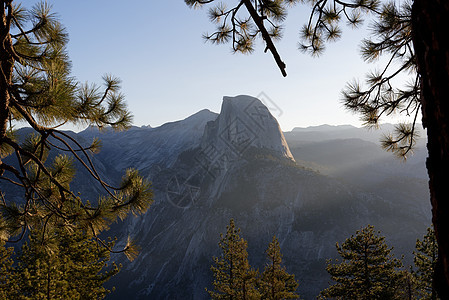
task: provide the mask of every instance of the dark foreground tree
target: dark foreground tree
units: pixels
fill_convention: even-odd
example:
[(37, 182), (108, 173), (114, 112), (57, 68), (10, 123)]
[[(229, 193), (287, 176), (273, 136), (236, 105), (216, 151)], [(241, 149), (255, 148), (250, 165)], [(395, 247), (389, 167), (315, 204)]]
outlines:
[(295, 279), (294, 275), (288, 273), (282, 263), (282, 255), (280, 251), (280, 244), (276, 237), (274, 236), (266, 251), (267, 259), (267, 263), (261, 276), (259, 282), (259, 290), (262, 296), (262, 299), (270, 299), (274, 300), (287, 299), (294, 299), (299, 298), (299, 294), (296, 291), (298, 287), (298, 283)]
[(336, 247), (341, 258), (334, 261), (329, 261), (326, 269), (335, 283), (321, 292), (321, 296), (326, 298), (349, 299), (394, 299), (401, 285), (402, 275), (398, 268), (402, 267), (401, 261), (393, 257), (392, 248), (389, 248), (385, 242), (385, 237), (381, 236), (379, 232), (375, 232), (373, 226), (367, 226), (346, 240), (341, 246), (337, 242)]
[(212, 299), (260, 299), (260, 295), (256, 288), (257, 276), (258, 272), (252, 269), (248, 262), (247, 243), (244, 239), (239, 236), (241, 230), (235, 227), (234, 219), (231, 219), (230, 224), (227, 229), (226, 235), (221, 234), (219, 245), (222, 251), (220, 257), (214, 257), (214, 264), (211, 268), (214, 276), (214, 283), (213, 281), (214, 290), (208, 292)]
[(7, 248), (5, 246), (5, 242), (0, 239), (0, 299), (11, 299), (11, 291), (17, 290), (18, 288), (13, 279), (12, 280), (13, 260), (12, 261), (13, 247)]
[(435, 234), (432, 228), (428, 228), (427, 233), (422, 240), (417, 240), (416, 245), (416, 250), (414, 253), (414, 263), (416, 268), (415, 275), (422, 299), (437, 300), (437, 294), (433, 282), (434, 273), (438, 254), (438, 246), (436, 241)]
[[(40, 234), (33, 231), (28, 242), (23, 245), (21, 251), (17, 257), (17, 263), (13, 265), (10, 257), (12, 250), (1, 246), (0, 252), (5, 255), (2, 261), (0, 292), (1, 299), (103, 299), (109, 291), (102, 285), (119, 271), (119, 267), (113, 263), (109, 267), (110, 252), (104, 247), (99, 246), (92, 236), (83, 232), (74, 232), (71, 236), (55, 235), (47, 239), (43, 245)], [(114, 246), (111, 241), (109, 247)]]
[(398, 285), (397, 293), (395, 299), (407, 300), (420, 299), (420, 293), (416, 278), (413, 273), (411, 266), (409, 270), (404, 270), (400, 272), (400, 279)]
[[(109, 75), (104, 77), (105, 85), (103, 91), (95, 85), (79, 84), (70, 74), (70, 62), (66, 53), (67, 34), (45, 1), (28, 10), (11, 0), (0, 1), (0, 197), (0, 230), (2, 235), (23, 237), (28, 229), (49, 232), (41, 237), (49, 237), (54, 234), (69, 235), (74, 231), (86, 231), (106, 247), (107, 243), (98, 239), (98, 234), (119, 217), (123, 219), (130, 211), (134, 214), (144, 213), (151, 203), (150, 185), (133, 170), (128, 170), (119, 186), (114, 187), (103, 181), (92, 164), (91, 155), (98, 150), (98, 140), (89, 145), (82, 145), (68, 134), (57, 128), (64, 124), (108, 126), (118, 130), (127, 128), (131, 123), (132, 118), (126, 107), (123, 96), (119, 91), (119, 80)], [(74, 175), (73, 160), (77, 160), (104, 189), (106, 196), (99, 199), (82, 200), (79, 195), (71, 190), (69, 185)], [(17, 136), (13, 128), (17, 122), (30, 126), (34, 132), (23, 140)], [(22, 190), (23, 202), (18, 202), (10, 196), (12, 190), (18, 188)], [(50, 149), (68, 153), (48, 160)], [(125, 254), (135, 253), (131, 245), (127, 245)]]
[[(317, 55), (323, 51), (326, 42), (338, 39), (343, 34), (339, 26), (343, 21), (354, 28), (360, 25), (366, 16), (371, 14), (372, 22), (372, 36), (362, 42), (362, 57), (368, 61), (374, 61), (382, 55), (387, 55), (387, 62), (384, 68), (369, 74), (366, 88), (357, 82), (349, 84), (343, 92), (343, 101), (346, 108), (360, 114), (367, 125), (376, 126), (382, 116), (397, 113), (410, 118), (410, 124), (399, 124), (392, 135), (384, 138), (384, 147), (400, 156), (404, 157), (412, 151), (417, 135), (415, 126), (419, 110), (423, 114), (422, 124), (427, 131), (427, 146), (429, 154), (426, 165), (428, 170), (434, 228), (439, 246), (439, 256), (436, 268), (435, 281), (441, 296), (449, 299), (449, 203), (449, 187), (446, 174), (449, 169), (449, 91), (449, 8), (448, 0), (418, 0), (400, 1), (360, 0), (238, 0), (227, 6), (225, 1), (209, 0), (184, 0), (192, 8), (215, 2), (221, 2), (209, 10), (210, 20), (218, 25), (214, 33), (204, 36), (214, 43), (232, 43), (232, 47), (235, 52), (253, 52), (255, 40), (261, 36), (266, 45), (265, 51), (270, 50), (283, 75), (286, 76), (285, 66), (274, 44), (275, 40), (281, 36), (282, 22), (285, 18), (290, 5), (300, 2), (310, 4), (311, 12), (309, 20), (305, 20), (306, 24), (301, 30), (302, 41), (300, 45), (301, 50)], [(395, 80), (403, 74), (410, 76), (410, 82), (394, 87)]]

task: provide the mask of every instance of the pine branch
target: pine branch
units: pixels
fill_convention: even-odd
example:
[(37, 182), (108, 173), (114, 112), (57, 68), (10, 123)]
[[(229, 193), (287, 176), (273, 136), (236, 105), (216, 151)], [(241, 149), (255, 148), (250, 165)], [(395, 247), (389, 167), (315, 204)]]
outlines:
[(275, 46), (272, 41), (270, 36), (265, 27), (263, 23), (263, 20), (258, 14), (252, 5), (252, 3), (248, 0), (242, 0), (243, 3), (244, 1), (245, 6), (250, 14), (256, 25), (259, 29), (265, 42), (267, 47), (271, 52), (283, 76), (286, 78), (287, 74), (285, 70), (286, 66), (284, 62), (282, 61), (278, 52)]

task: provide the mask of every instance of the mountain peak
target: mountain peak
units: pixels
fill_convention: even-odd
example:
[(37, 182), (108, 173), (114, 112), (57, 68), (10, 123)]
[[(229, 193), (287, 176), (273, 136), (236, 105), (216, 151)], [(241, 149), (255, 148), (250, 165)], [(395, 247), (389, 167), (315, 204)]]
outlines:
[(183, 121), (185, 121), (190, 120), (188, 121), (196, 120), (200, 121), (201, 120), (207, 120), (214, 119), (219, 115), (207, 109), (203, 109), (184, 119)]
[(247, 106), (253, 103), (256, 103), (262, 105), (264, 104), (258, 99), (254, 97), (246, 95), (239, 95), (234, 97), (230, 96), (225, 96), (223, 97), (222, 108), (231, 105), (236, 108), (238, 108), (241, 110), (245, 110)]
[(294, 160), (283, 134), (277, 121), (271, 114), (266, 106), (257, 98), (245, 95), (241, 95), (234, 97), (224, 96), (220, 113), (215, 121), (209, 122), (206, 126), (202, 140), (201, 147), (205, 149), (212, 147), (219, 153), (228, 156), (241, 156), (245, 151), (251, 147), (262, 148), (273, 151), (281, 156)]

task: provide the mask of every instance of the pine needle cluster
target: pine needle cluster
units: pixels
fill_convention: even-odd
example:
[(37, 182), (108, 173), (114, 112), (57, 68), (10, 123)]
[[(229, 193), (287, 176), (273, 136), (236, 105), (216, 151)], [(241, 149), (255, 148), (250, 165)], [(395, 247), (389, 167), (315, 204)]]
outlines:
[[(17, 236), (22, 239), (28, 230), (43, 231), (42, 238), (47, 238), (55, 233), (68, 235), (78, 230), (83, 230), (94, 236), (102, 245), (107, 246), (106, 242), (99, 239), (98, 234), (107, 228), (110, 223), (126, 217), (128, 213), (139, 214), (146, 212), (152, 202), (151, 185), (134, 170), (127, 170), (119, 186), (113, 186), (103, 181), (92, 162), (92, 156), (99, 151), (100, 143), (96, 139), (89, 145), (80, 144), (71, 135), (57, 128), (65, 124), (71, 124), (123, 130), (130, 126), (132, 119), (120, 90), (120, 80), (112, 75), (104, 75), (104, 87), (89, 83), (82, 84), (70, 75), (71, 65), (66, 48), (68, 40), (67, 32), (46, 2), (40, 2), (29, 10), (10, 1), (1, 1), (0, 40), (0, 66), (1, 70), (0, 83), (1, 90), (0, 97), (0, 233), (3, 239)], [(98, 199), (81, 199), (80, 195), (71, 190), (70, 184), (75, 174), (74, 162), (81, 164), (87, 171), (104, 189), (105, 196)], [(32, 127), (33, 133), (24, 138), (18, 136), (13, 126), (19, 122)], [(8, 192), (18, 188), (22, 190), (23, 202), (11, 198)], [(132, 253), (131, 258), (135, 255), (134, 245), (130, 244), (124, 250)], [(61, 153), (55, 157), (49, 155), (51, 150)]]
[[(207, 33), (203, 35), (205, 40), (214, 44), (222, 44), (231, 43), (233, 53), (237, 52), (247, 54), (253, 53), (255, 49), (256, 40), (262, 38), (266, 45), (265, 52), (270, 50), (283, 75), (286, 76), (285, 68), (285, 64), (281, 59), (273, 42), (282, 38), (283, 30), (283, 23), (287, 16), (288, 8), (301, 1), (299, 0), (241, 0), (229, 7), (224, 2), (220, 2), (209, 9), (208, 14), (210, 21), (216, 25), (216, 30), (212, 33)], [(198, 8), (210, 3), (219, 2), (214, 0), (205, 1), (199, 0), (184, 0), (189, 7)]]
[[(256, 38), (261, 35), (261, 29), (257, 27), (251, 15), (240, 9), (246, 5), (245, 1), (238, 1), (235, 5), (228, 7), (224, 2), (220, 2), (208, 10), (208, 15), (211, 22), (217, 24), (216, 31), (211, 34), (205, 34), (204, 38), (212, 43), (221, 44), (231, 42), (233, 52), (250, 53), (254, 52), (254, 46)], [(266, 25), (266, 29), (271, 39), (276, 40), (282, 38), (282, 23), (285, 19), (287, 15), (287, 8), (295, 3), (300, 1), (276, 0), (253, 0), (247, 2), (251, 5)], [(184, 0), (188, 6), (196, 8), (208, 3), (212, 3), (216, 1)]]
[[(310, 53), (315, 56), (320, 55), (325, 49), (326, 42), (338, 40), (341, 36), (342, 31), (339, 25), (343, 22), (352, 27), (360, 27), (368, 17), (371, 21), (369, 27), (371, 37), (362, 41), (361, 48), (361, 54), (363, 59), (368, 62), (374, 62), (383, 56), (387, 56), (387, 61), (381, 70), (375, 70), (367, 74), (366, 87), (357, 80), (347, 84), (342, 93), (342, 101), (345, 108), (360, 115), (365, 126), (372, 127), (377, 127), (382, 116), (398, 114), (406, 116), (407, 122), (399, 124), (394, 132), (383, 137), (382, 144), (385, 149), (404, 159), (412, 152), (419, 134), (416, 128), (416, 122), (420, 108), (420, 88), (411, 33), (411, 1), (407, 1), (398, 7), (395, 1), (362, 0), (346, 1), (311, 0), (307, 2), (313, 7), (308, 24), (303, 27), (299, 47), (302, 51)], [(403, 86), (397, 87), (395, 79), (401, 76), (412, 77), (411, 81)]]

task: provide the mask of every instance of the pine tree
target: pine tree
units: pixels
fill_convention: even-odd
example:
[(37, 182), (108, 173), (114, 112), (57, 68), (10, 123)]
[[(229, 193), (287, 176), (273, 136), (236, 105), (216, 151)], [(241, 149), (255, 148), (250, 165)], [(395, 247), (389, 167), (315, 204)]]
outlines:
[(427, 233), (423, 238), (423, 240), (417, 240), (416, 245), (416, 251), (414, 251), (414, 263), (417, 269), (414, 273), (418, 283), (418, 287), (421, 293), (422, 299), (429, 299), (433, 300), (438, 299), (436, 291), (434, 287), (433, 281), (436, 263), (438, 255), (438, 246), (436, 241), (435, 234), (432, 228), (428, 228)]
[(413, 273), (413, 271), (411, 265), (409, 270), (403, 270), (398, 273), (400, 274), (399, 278), (397, 291), (395, 295), (394, 299), (401, 299), (407, 300), (420, 299), (418, 286), (416, 278)]
[(310, 16), (301, 30), (300, 50), (319, 56), (324, 50), (326, 42), (338, 40), (342, 35), (341, 22), (357, 29), (367, 17), (372, 20), (370, 36), (362, 41), (362, 57), (369, 62), (377, 61), (382, 55), (386, 56), (386, 62), (383, 68), (367, 75), (366, 87), (356, 81), (349, 84), (343, 92), (343, 103), (348, 110), (358, 113), (367, 126), (376, 127), (383, 116), (398, 113), (408, 121), (398, 125), (393, 133), (386, 136), (383, 141), (384, 148), (404, 158), (414, 149), (415, 141), (419, 135), (416, 127), (419, 111), (423, 117), (422, 122), (427, 134), (427, 146), (429, 157), (426, 165), (429, 176), (429, 185), (435, 234), (440, 248), (436, 269), (435, 284), (441, 297), (449, 299), (449, 220), (447, 216), (449, 209), (449, 187), (447, 181), (449, 166), (449, 108), (447, 101), (449, 97), (449, 46), (449, 4), (447, 0), (421, 0), (399, 1), (361, 0), (351, 1), (311, 0), (241, 0), (226, 7), (226, 2), (215, 0), (184, 0), (189, 7), (198, 7), (216, 2), (221, 3), (209, 10), (210, 20), (218, 25), (214, 33), (205, 35), (206, 39), (218, 44), (231, 42), (234, 51), (246, 53), (251, 52), (256, 39), (261, 36), (266, 46), (265, 51), (270, 50), (282, 74), (286, 76), (286, 65), (281, 59), (274, 42), (282, 36), (282, 25), (290, 5), (300, 2), (309, 4), (311, 8)]
[(256, 288), (256, 280), (258, 272), (252, 269), (248, 262), (247, 243), (244, 239), (239, 236), (240, 230), (235, 227), (234, 219), (231, 219), (227, 231), (226, 235), (220, 234), (221, 239), (219, 243), (222, 253), (219, 257), (213, 257), (214, 264), (211, 268), (214, 276), (214, 283), (213, 281), (214, 290), (208, 292), (212, 299), (260, 299), (260, 295)]
[(12, 257), (13, 251), (13, 247), (7, 248), (5, 246), (5, 242), (0, 239), (0, 299), (11, 299), (11, 291), (17, 290), (17, 286), (12, 278), (13, 262)]
[(340, 246), (337, 242), (336, 247), (338, 252), (342, 259), (341, 260), (329, 261), (326, 269), (335, 283), (321, 292), (321, 296), (326, 297), (344, 299), (395, 299), (397, 289), (401, 279), (401, 272), (397, 269), (403, 266), (401, 261), (393, 257), (392, 248), (388, 248), (384, 237), (380, 236), (380, 232), (375, 232), (373, 226), (368, 226), (357, 231), (355, 236), (349, 238)]
[[(134, 170), (128, 170), (119, 185), (114, 186), (103, 181), (92, 162), (91, 156), (99, 150), (99, 141), (95, 140), (89, 145), (81, 144), (70, 135), (58, 128), (63, 124), (92, 125), (101, 128), (109, 126), (117, 130), (128, 129), (133, 119), (127, 108), (120, 90), (120, 80), (110, 75), (104, 76), (104, 89), (92, 84), (80, 84), (70, 74), (71, 65), (66, 49), (68, 38), (67, 32), (45, 1), (28, 10), (11, 0), (0, 1), (0, 155), (0, 192), (1, 196), (0, 209), (0, 235), (25, 237), (27, 229), (50, 231), (54, 228), (66, 228), (58, 234), (69, 234), (74, 229), (87, 231), (95, 237), (117, 219), (124, 219), (129, 213), (138, 214), (144, 213), (152, 203), (151, 185)], [(75, 172), (73, 160), (77, 160), (104, 189), (105, 196), (98, 199), (83, 199), (69, 187)], [(18, 122), (29, 125), (34, 132), (24, 139), (17, 136), (13, 126)], [(23, 202), (16, 202), (7, 192), (19, 188), (23, 191)], [(50, 149), (69, 154), (48, 159)], [(136, 249), (130, 244), (123, 249), (133, 258)]]
[[(42, 234), (32, 233), (29, 242), (24, 244), (18, 259), (18, 266), (12, 273), (14, 282), (17, 286), (12, 297), (16, 299), (103, 299), (109, 291), (102, 285), (119, 271), (119, 267), (113, 263), (109, 266), (110, 252), (104, 247), (99, 246), (90, 235), (80, 231), (69, 236), (65, 235), (55, 235), (51, 238), (43, 239)], [(109, 246), (114, 246), (111, 241)]]
[(268, 262), (263, 272), (259, 282), (259, 290), (262, 296), (262, 299), (295, 299), (300, 297), (296, 292), (298, 286), (298, 282), (295, 279), (294, 275), (287, 272), (284, 266), (282, 266), (282, 255), (280, 251), (280, 245), (276, 237), (274, 236), (266, 251)]

